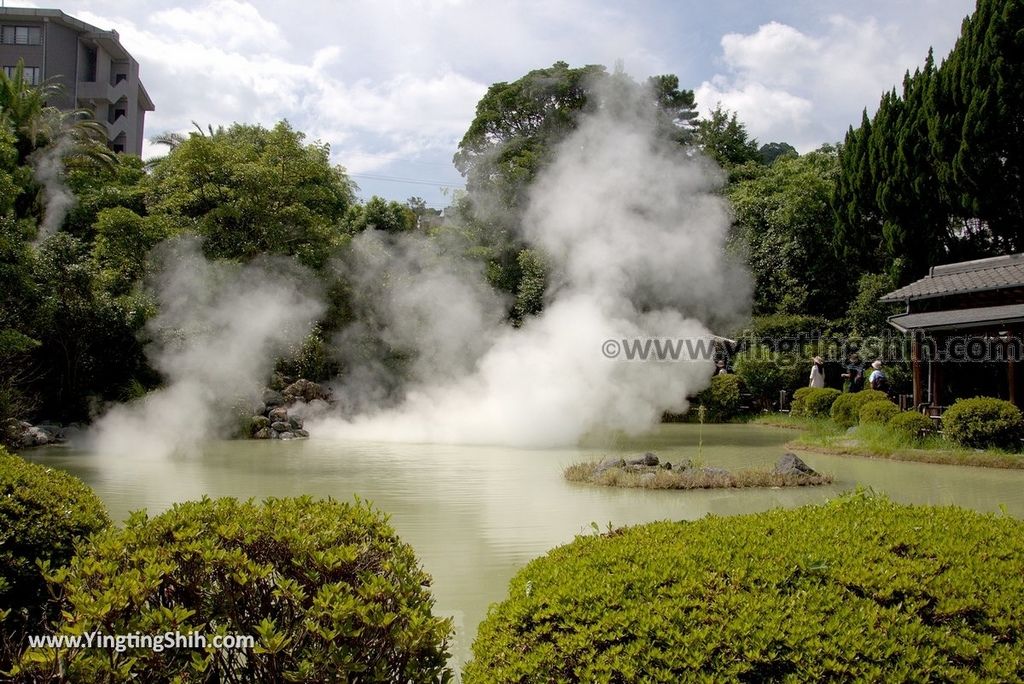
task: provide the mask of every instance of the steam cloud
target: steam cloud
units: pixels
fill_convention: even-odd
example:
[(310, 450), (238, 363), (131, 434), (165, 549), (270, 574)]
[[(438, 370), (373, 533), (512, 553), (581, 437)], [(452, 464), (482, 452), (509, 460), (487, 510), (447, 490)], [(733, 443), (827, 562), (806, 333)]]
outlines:
[[(424, 270), (423, 248), (403, 239), (390, 246), (370, 232), (355, 251), (363, 257), (349, 264), (359, 284), (378, 282), (390, 271), (392, 280), (379, 292), (362, 286), (379, 333), (375, 339), (411, 350), (418, 360), (413, 383), (399, 389), (376, 376), (354, 375), (336, 394), (350, 397), (360, 412), (352, 417), (323, 419), (310, 427), (314, 436), (389, 441), (497, 444), (519, 446), (570, 445), (593, 428), (605, 427), (637, 432), (654, 425), (664, 410), (684, 410), (686, 395), (705, 387), (712, 371), (710, 360), (652, 363), (605, 359), (601, 352), (602, 341), (640, 336), (700, 337), (743, 316), (749, 303), (750, 283), (744, 271), (725, 257), (724, 243), (730, 222), (726, 202), (714, 192), (721, 182), (721, 174), (705, 160), (655, 135), (656, 125), (632, 107), (606, 107), (585, 119), (557, 151), (554, 162), (535, 181), (522, 229), (525, 238), (547, 255), (553, 270), (545, 311), (516, 330), (487, 316), (494, 306), (484, 295), (482, 274), (451, 270), (454, 261), (435, 256)], [(366, 341), (365, 327), (355, 335)]]
[(75, 204), (76, 198), (65, 183), (64, 176), (64, 158), (73, 144), (68, 137), (62, 137), (52, 146), (43, 149), (32, 156), (31, 163), (35, 180), (41, 184), (43, 200), (43, 217), (36, 242), (40, 242), (53, 235), (59, 230), (68, 212)]
[(321, 297), (304, 284), (315, 281), (309, 274), (285, 259), (258, 261), (243, 266), (205, 261), (195, 240), (181, 240), (161, 244), (156, 257), (160, 264), (153, 284), (159, 303), (159, 314), (149, 324), (147, 331), (153, 340), (146, 350), (153, 364), (166, 378), (166, 386), (132, 403), (116, 406), (95, 423), (91, 436), (94, 448), (105, 454), (131, 456), (165, 456), (173, 452), (194, 449), (212, 437), (220, 436), (231, 426), (230, 406), (252, 407), (276, 356), (302, 340), (324, 308)]

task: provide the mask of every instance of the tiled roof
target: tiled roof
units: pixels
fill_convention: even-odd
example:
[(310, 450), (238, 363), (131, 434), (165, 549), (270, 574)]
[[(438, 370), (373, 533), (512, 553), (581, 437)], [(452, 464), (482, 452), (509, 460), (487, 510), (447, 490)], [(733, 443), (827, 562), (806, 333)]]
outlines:
[(883, 302), (894, 302), (930, 298), (962, 293), (966, 293), (1017, 287), (1024, 287), (1024, 253), (933, 267), (929, 275), (917, 281), (885, 295), (879, 300)]
[(894, 316), (888, 319), (891, 325), (904, 332), (915, 330), (929, 330), (982, 327), (993, 325), (1002, 325), (1024, 321), (1024, 303), (1000, 306), (906, 314)]

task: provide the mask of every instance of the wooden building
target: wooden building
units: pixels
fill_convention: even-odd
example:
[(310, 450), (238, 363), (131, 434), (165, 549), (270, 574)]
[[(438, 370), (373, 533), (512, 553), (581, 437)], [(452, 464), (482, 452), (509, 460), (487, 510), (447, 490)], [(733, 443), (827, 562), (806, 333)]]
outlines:
[(889, 322), (894, 328), (911, 336), (911, 360), (913, 375), (913, 404), (918, 407), (939, 407), (951, 403), (955, 398), (983, 395), (1005, 398), (1021, 407), (1024, 396), (1021, 391), (1018, 364), (1022, 357), (1021, 339), (1024, 335), (1024, 254), (1009, 255), (933, 267), (924, 278), (883, 296), (880, 301), (905, 304), (905, 312), (889, 317)]

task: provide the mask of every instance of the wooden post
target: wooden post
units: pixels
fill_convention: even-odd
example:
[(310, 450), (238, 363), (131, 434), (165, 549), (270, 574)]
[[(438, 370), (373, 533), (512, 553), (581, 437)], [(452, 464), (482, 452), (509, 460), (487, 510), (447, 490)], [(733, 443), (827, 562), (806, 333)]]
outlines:
[(922, 365), (921, 332), (913, 332), (911, 353), (912, 363), (913, 387), (913, 408), (920, 406), (923, 401)]
[(931, 406), (941, 406), (943, 402), (942, 390), (943, 386), (943, 365), (938, 359), (931, 361), (932, 371), (931, 402)]
[(1018, 382), (1017, 355), (1019, 345), (1015, 344), (1015, 339), (1018, 332), (1014, 330), (1009, 330), (1008, 340), (1004, 348), (1007, 356), (1007, 365), (1008, 397), (1009, 401), (1019, 407), (1021, 406), (1020, 397), (1018, 390)]

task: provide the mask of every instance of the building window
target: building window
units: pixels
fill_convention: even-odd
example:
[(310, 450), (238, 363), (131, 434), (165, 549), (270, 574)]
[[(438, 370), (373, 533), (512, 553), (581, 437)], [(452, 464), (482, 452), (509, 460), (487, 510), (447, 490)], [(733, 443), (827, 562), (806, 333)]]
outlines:
[[(23, 69), (23, 77), (26, 82), (32, 85), (38, 85), (41, 81), (41, 67), (35, 67), (25, 66)], [(3, 71), (8, 78), (14, 78), (17, 70), (17, 66), (3, 66)]]
[(0, 31), (0, 43), (10, 45), (40, 45), (42, 41), (42, 35), (41, 28), (36, 26), (12, 26), (8, 25), (2, 27), (2, 31)]
[(127, 80), (127, 75), (123, 73), (118, 73), (115, 77), (115, 85)]

